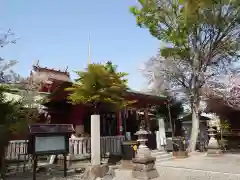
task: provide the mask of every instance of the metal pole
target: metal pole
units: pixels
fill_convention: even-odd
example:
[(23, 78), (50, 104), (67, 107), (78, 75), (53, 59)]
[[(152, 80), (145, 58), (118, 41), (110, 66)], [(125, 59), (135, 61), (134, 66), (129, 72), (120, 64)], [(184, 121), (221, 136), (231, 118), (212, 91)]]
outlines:
[(64, 177), (68, 176), (67, 175), (67, 161), (66, 154), (63, 154), (64, 160)]
[(37, 162), (37, 156), (35, 155), (33, 155), (33, 180), (36, 180), (36, 176)]

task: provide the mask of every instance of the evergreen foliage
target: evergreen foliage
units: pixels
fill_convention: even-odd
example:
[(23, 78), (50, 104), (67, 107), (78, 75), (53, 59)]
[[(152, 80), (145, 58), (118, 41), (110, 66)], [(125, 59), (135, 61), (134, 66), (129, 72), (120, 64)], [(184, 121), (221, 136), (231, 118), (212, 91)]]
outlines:
[(128, 80), (124, 78), (127, 76), (127, 73), (121, 72), (116, 71), (117, 66), (114, 66), (110, 61), (105, 64), (89, 64), (85, 71), (77, 71), (78, 78), (77, 78), (75, 83), (71, 87), (66, 89), (72, 93), (67, 97), (72, 103), (76, 104), (80, 103), (93, 105), (92, 106), (96, 109), (101, 103), (105, 103), (111, 105), (110, 107), (114, 109), (120, 109), (128, 105), (133, 103), (133, 102), (125, 100), (126, 91), (128, 90), (127, 81)]

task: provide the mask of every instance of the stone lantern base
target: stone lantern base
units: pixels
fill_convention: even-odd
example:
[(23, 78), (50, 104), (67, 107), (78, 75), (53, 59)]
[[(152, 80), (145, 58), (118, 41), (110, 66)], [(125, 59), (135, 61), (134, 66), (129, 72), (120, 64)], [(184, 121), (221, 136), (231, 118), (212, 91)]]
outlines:
[(216, 141), (215, 137), (211, 137), (209, 141), (208, 147), (207, 150), (206, 156), (217, 156), (222, 155), (222, 152), (217, 140)]
[(138, 179), (146, 180), (153, 179), (159, 177), (159, 175), (157, 171), (154, 166), (156, 158), (152, 157), (148, 157), (144, 158), (135, 158), (132, 160), (133, 164), (133, 168), (132, 175), (133, 178)]

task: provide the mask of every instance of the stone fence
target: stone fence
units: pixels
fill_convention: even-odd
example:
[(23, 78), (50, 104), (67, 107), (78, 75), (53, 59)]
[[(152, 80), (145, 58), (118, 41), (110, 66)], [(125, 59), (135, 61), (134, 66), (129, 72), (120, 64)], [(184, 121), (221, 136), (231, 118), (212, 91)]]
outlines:
[[(102, 157), (103, 157), (110, 154), (119, 155), (121, 154), (121, 145), (122, 141), (126, 138), (123, 136), (104, 136), (106, 137), (101, 137), (101, 153)], [(69, 148), (70, 154), (79, 155), (83, 156), (84, 157), (90, 157), (91, 151), (91, 138), (89, 137), (82, 137), (78, 138), (70, 138), (69, 141)], [(24, 159), (27, 154), (28, 142), (27, 140), (17, 140), (13, 141), (10, 141), (5, 155), (6, 159), (11, 160), (17, 160)]]

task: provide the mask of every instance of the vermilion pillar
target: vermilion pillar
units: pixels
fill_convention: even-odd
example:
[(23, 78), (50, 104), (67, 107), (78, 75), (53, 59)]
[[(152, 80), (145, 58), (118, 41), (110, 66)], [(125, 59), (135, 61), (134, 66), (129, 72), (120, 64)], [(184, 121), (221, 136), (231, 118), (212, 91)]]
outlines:
[(72, 105), (71, 112), (71, 114), (69, 118), (69, 123), (71, 123), (75, 125), (75, 130), (77, 135), (83, 134), (84, 132), (84, 119), (83, 121), (84, 115), (84, 106), (82, 105)]
[(118, 126), (118, 135), (121, 136), (122, 134), (123, 129), (122, 122), (122, 111), (119, 111), (117, 115), (118, 119), (118, 124), (117, 122)]

